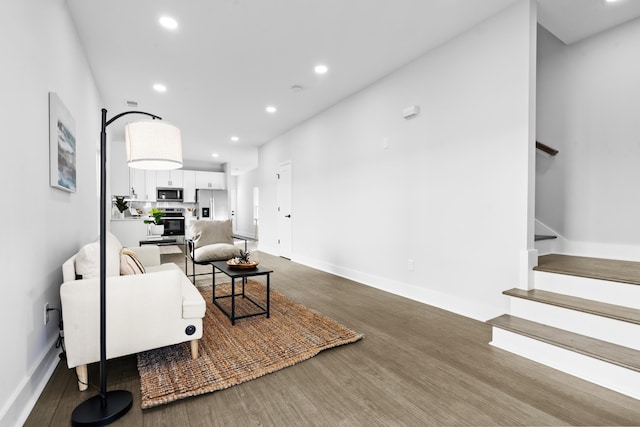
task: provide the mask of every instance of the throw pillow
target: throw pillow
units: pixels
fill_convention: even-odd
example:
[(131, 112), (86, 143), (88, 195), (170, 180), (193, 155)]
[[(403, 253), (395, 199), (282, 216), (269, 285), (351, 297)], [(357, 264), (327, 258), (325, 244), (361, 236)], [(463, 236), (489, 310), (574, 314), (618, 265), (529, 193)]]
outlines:
[(198, 220), (190, 221), (188, 236), (193, 239), (196, 249), (207, 245), (220, 243), (233, 244), (233, 237), (232, 224), (231, 220), (218, 220), (214, 221)]
[[(75, 259), (75, 266), (76, 274), (85, 279), (99, 277), (100, 271), (99, 258), (100, 254), (99, 241), (97, 241), (83, 246), (78, 253)], [(111, 233), (107, 231), (106, 238), (106, 277), (119, 276), (120, 264), (120, 252), (122, 247), (118, 239)]]
[(200, 248), (196, 248), (193, 255), (194, 261), (199, 262), (226, 260), (239, 256), (241, 249), (231, 244), (223, 243), (218, 243), (214, 244), (210, 244)]
[(142, 263), (139, 259), (136, 253), (128, 249), (123, 248), (121, 252), (120, 259), (120, 275), (125, 275), (142, 274), (146, 272)]

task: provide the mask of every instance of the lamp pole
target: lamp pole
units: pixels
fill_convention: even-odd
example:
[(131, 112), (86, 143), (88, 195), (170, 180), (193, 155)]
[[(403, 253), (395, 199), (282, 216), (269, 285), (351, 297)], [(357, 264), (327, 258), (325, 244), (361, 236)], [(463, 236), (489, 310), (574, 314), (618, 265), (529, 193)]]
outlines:
[(106, 387), (107, 382), (106, 373), (106, 220), (107, 176), (106, 145), (106, 129), (110, 124), (124, 115), (133, 114), (140, 114), (149, 116), (155, 119), (161, 119), (160, 117), (149, 113), (138, 111), (129, 111), (121, 113), (107, 120), (107, 110), (102, 108), (102, 116), (100, 142), (100, 235), (99, 243), (100, 247), (100, 355), (100, 394), (89, 398), (74, 409), (71, 422), (73, 426), (102, 426), (110, 424), (128, 412), (132, 405), (133, 398), (131, 392), (124, 390), (116, 390), (107, 392)]

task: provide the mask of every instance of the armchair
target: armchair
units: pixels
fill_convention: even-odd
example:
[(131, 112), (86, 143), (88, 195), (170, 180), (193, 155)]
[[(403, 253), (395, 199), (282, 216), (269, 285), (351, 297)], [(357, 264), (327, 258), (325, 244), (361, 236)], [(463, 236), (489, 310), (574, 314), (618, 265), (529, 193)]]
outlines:
[[(143, 274), (119, 275), (122, 267), (119, 263), (122, 247), (113, 235), (107, 234), (107, 314), (107, 359), (113, 358), (187, 341), (191, 342), (191, 352), (194, 359), (198, 357), (198, 341), (202, 336), (202, 321), (206, 306), (202, 296), (175, 263), (160, 264), (160, 249), (156, 246), (127, 248), (135, 253), (143, 268)], [(100, 361), (99, 324), (99, 278), (89, 266), (98, 245), (88, 244), (63, 264), (63, 283), (60, 289), (62, 306), (67, 364), (69, 368), (76, 368), (80, 390), (87, 390), (87, 364)]]
[[(214, 221), (202, 220), (193, 220), (189, 224), (185, 233), (185, 272), (187, 272), (188, 260), (191, 259), (192, 269), (192, 281), (195, 285), (195, 265), (207, 265), (214, 261), (228, 260), (240, 255), (241, 249), (234, 244), (234, 239), (231, 220)], [(214, 274), (214, 270), (212, 266), (212, 273), (204, 273), (207, 274)]]

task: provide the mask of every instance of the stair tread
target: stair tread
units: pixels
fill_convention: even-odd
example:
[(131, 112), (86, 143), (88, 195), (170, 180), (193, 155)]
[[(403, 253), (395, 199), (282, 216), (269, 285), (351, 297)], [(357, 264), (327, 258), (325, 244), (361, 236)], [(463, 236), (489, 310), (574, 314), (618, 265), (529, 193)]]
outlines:
[(539, 271), (583, 277), (637, 285), (640, 285), (640, 263), (638, 262), (607, 259), (565, 255), (555, 254), (551, 254), (538, 257), (538, 266), (534, 267), (534, 271)]
[(490, 325), (572, 351), (636, 371), (640, 372), (640, 351), (601, 340), (578, 334), (557, 328), (505, 314), (486, 322)]
[(611, 304), (567, 295), (537, 289), (533, 290), (526, 290), (514, 288), (503, 292), (503, 294), (511, 296), (548, 304), (579, 311), (636, 324), (640, 324), (640, 310), (634, 308)]
[(549, 240), (556, 239), (557, 237), (558, 236), (550, 235), (540, 235), (536, 234), (534, 237), (535, 242), (536, 241)]

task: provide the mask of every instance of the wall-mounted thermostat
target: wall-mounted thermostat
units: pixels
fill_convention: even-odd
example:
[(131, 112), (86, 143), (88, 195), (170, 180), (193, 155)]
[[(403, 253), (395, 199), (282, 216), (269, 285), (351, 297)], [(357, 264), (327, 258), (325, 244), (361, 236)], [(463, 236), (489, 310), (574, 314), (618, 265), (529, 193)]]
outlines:
[(407, 107), (402, 110), (402, 117), (408, 120), (413, 118), (420, 114), (420, 106), (418, 105), (413, 105), (408, 107)]

